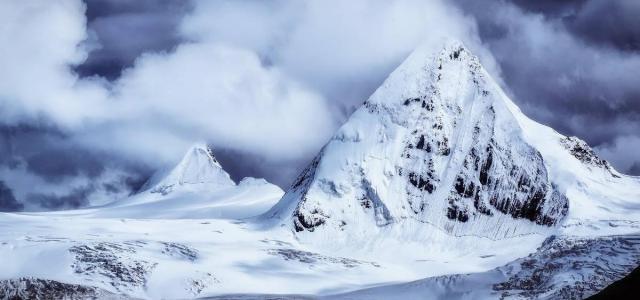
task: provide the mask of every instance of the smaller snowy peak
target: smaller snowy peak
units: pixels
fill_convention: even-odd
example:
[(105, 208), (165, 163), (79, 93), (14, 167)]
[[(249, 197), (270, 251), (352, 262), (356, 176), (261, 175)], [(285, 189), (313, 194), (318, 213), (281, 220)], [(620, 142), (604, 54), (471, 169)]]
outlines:
[(244, 177), (238, 184), (238, 186), (257, 186), (270, 184), (266, 179), (260, 178), (248, 177)]
[(262, 179), (246, 177), (237, 184), (233, 181), (215, 157), (212, 148), (202, 142), (191, 147), (180, 161), (172, 168), (157, 172), (145, 185), (139, 193), (122, 201), (118, 201), (102, 209), (91, 211), (92, 216), (103, 217), (135, 218), (156, 219), (208, 218), (219, 219), (240, 219), (252, 217), (262, 214), (272, 207), (282, 196), (284, 192), (279, 187)]
[(197, 143), (189, 149), (180, 162), (172, 169), (167, 172), (163, 172), (155, 176), (156, 180), (151, 179), (151, 182), (157, 182), (149, 191), (152, 193), (160, 193), (165, 195), (173, 191), (176, 187), (198, 185), (206, 186), (206, 188), (235, 186), (234, 182), (216, 159), (210, 146), (204, 143)]

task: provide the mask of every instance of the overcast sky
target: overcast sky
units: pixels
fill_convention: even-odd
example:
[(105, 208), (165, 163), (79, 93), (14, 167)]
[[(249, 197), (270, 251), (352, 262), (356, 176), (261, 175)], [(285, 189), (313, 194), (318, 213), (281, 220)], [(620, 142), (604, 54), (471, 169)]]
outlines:
[(429, 0), (279, 1), (57, 0), (25, 1), (11, 0), (0, 2), (0, 110), (0, 210), (28, 210), (63, 209), (104, 203), (134, 192), (155, 169), (174, 163), (192, 143), (203, 139), (213, 145), (220, 160), (236, 180), (246, 176), (263, 177), (285, 188), (348, 116), (419, 43), (436, 44), (448, 35), (464, 41), (528, 116), (567, 135), (575, 135), (587, 141), (620, 171), (640, 175), (640, 68), (640, 0)]

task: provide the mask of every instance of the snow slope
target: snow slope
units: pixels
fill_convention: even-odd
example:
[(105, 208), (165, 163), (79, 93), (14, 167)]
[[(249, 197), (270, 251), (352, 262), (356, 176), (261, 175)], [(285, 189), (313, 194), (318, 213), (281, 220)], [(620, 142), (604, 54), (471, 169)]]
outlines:
[(343, 294), (329, 296), (330, 299), (493, 299), (583, 299), (595, 294), (614, 281), (618, 280), (636, 268), (640, 260), (640, 234), (617, 236), (606, 236), (588, 239), (580, 238), (550, 238), (534, 253), (526, 257), (490, 271), (470, 274), (440, 276), (407, 283), (371, 288)]
[(0, 213), (0, 294), (12, 291), (32, 296), (53, 288), (75, 295), (150, 298), (188, 298), (245, 293), (243, 299), (264, 298), (264, 294), (305, 294), (328, 299), (521, 298), (570, 298), (574, 295), (587, 296), (629, 272), (639, 262), (640, 208), (640, 178), (620, 174), (577, 138), (564, 136), (525, 117), (466, 48), (459, 42), (449, 40), (439, 53), (418, 48), (353, 115), (322, 150), (283, 197), (283, 191), (263, 180), (248, 178), (235, 185), (205, 144), (193, 146), (175, 168), (158, 173), (139, 194), (105, 206), (73, 211), (38, 213)]
[(287, 230), (264, 230), (257, 224), (243, 221), (214, 219), (137, 219), (50, 214), (43, 213), (38, 215), (0, 214), (0, 256), (2, 263), (0, 274), (0, 291), (4, 281), (20, 278), (34, 278), (94, 288), (114, 294), (147, 299), (187, 298), (240, 293), (267, 293), (330, 294), (355, 290), (377, 285), (408, 281), (431, 276), (485, 271), (526, 255), (531, 250), (526, 246), (540, 242), (529, 237), (514, 238), (505, 243), (470, 240), (478, 245), (478, 249), (462, 254), (445, 250), (425, 249), (424, 245), (389, 243), (387, 247), (363, 252), (345, 252), (333, 251), (328, 247), (316, 247), (301, 243)]

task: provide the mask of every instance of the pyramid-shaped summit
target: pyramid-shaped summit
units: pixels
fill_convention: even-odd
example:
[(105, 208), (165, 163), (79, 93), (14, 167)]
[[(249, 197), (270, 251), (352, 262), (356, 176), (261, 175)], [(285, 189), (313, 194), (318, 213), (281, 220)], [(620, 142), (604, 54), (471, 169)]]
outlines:
[(160, 172), (152, 181), (156, 182), (149, 191), (155, 193), (167, 194), (179, 187), (214, 189), (220, 187), (236, 186), (234, 182), (216, 159), (210, 146), (205, 143), (196, 143), (188, 150), (180, 162), (172, 170)]
[(289, 227), (298, 235), (338, 237), (356, 233), (361, 236), (375, 235), (394, 227), (408, 228), (418, 236), (430, 225), (454, 235), (476, 235), (494, 239), (548, 230), (564, 218), (568, 210), (568, 200), (549, 178), (541, 153), (525, 141), (518, 118), (523, 117), (479, 63), (478, 58), (471, 54), (459, 41), (448, 41), (441, 51), (434, 54), (424, 47), (414, 51), (349, 119), (296, 181), (280, 202), (266, 215)]

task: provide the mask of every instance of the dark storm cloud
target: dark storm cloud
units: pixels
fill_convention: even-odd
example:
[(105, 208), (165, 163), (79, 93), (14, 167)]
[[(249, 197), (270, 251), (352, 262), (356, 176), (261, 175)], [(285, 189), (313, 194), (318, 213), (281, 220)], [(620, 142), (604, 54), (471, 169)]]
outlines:
[(90, 178), (94, 178), (102, 174), (105, 168), (102, 162), (98, 158), (99, 156), (81, 149), (67, 148), (68, 149), (51, 148), (46, 151), (36, 153), (24, 159), (27, 161), (27, 169), (32, 172), (54, 182), (60, 182), (64, 177), (71, 176), (77, 176), (84, 174)]
[(180, 20), (189, 9), (189, 1), (149, 0), (132, 1), (126, 0), (84, 0), (87, 5), (87, 20), (91, 36), (88, 42), (91, 47), (97, 47), (91, 54), (86, 62), (75, 69), (81, 76), (99, 75), (113, 80), (118, 77), (123, 68), (130, 67), (138, 56), (145, 52), (171, 50), (182, 41), (177, 31)]
[(562, 21), (570, 32), (590, 43), (600, 46), (610, 46), (618, 49), (635, 51), (640, 50), (640, 19), (638, 15), (640, 11), (640, 1), (634, 0), (566, 0), (562, 1), (554, 0), (510, 0), (515, 4), (529, 12), (540, 13), (550, 19), (557, 19)]
[[(15, 168), (21, 165), (27, 164), (28, 158), (33, 156), (37, 156), (45, 153), (49, 146), (53, 145), (57, 145), (62, 136), (60, 132), (55, 129), (36, 124), (29, 124), (23, 123), (14, 125), (0, 125), (0, 164), (11, 168)], [(52, 160), (56, 160), (56, 155), (51, 155)]]
[(0, 126), (0, 154), (2, 158), (0, 163), (14, 168), (19, 164), (24, 164), (27, 170), (44, 179), (51, 182), (60, 182), (66, 177), (85, 175), (91, 178), (101, 175), (104, 170), (104, 163), (99, 160), (99, 156), (84, 149), (80, 149), (71, 144), (60, 131), (52, 127), (23, 124), (15, 126)]
[(107, 17), (120, 14), (127, 14), (131, 13), (142, 14), (151, 14), (159, 12), (176, 11), (180, 11), (189, 5), (189, 1), (161, 0), (138, 0), (134, 1), (126, 0), (82, 0), (87, 4), (86, 15), (88, 22), (100, 17)]
[(15, 198), (11, 189), (5, 185), (4, 181), (0, 181), (0, 212), (4, 212), (21, 211), (24, 207), (22, 203), (18, 202)]
[[(507, 2), (511, 2), (528, 11), (539, 13), (543, 13), (550, 16), (557, 17), (561, 17), (572, 14), (582, 5), (590, 0), (506, 0)], [(495, 2), (498, 2), (502, 0), (492, 0)]]
[(629, 171), (630, 174), (640, 175), (640, 162), (635, 162), (631, 167)]
[[(20, 124), (13, 126), (0, 126), (0, 178), (6, 176), (5, 180), (0, 182), (0, 211), (19, 210), (25, 209), (31, 211), (38, 210), (75, 208), (86, 205), (91, 197), (110, 195), (115, 196), (128, 194), (139, 189), (151, 172), (143, 166), (97, 151), (93, 151), (77, 145), (56, 128), (43, 125)], [(14, 194), (5, 181), (11, 181), (21, 191), (19, 199)], [(111, 176), (107, 174), (115, 169), (121, 169), (122, 174)], [(33, 185), (38, 185), (39, 189), (51, 191), (47, 193), (37, 193), (38, 189), (34, 189)], [(76, 186), (70, 191), (66, 190), (65, 185)]]
[[(109, 181), (101, 183), (91, 181), (85, 185), (60, 193), (41, 193), (37, 192), (29, 193), (25, 196), (24, 205), (20, 204), (20, 210), (26, 208), (30, 211), (62, 210), (69, 209), (73, 209), (87, 206), (91, 204), (90, 200), (97, 192), (106, 195), (130, 195), (140, 189), (146, 180), (148, 174), (144, 176), (125, 176)], [(130, 170), (129, 174), (135, 174), (135, 172)]]
[(70, 209), (87, 206), (89, 203), (87, 198), (93, 190), (91, 187), (86, 188), (76, 189), (67, 194), (61, 196), (53, 194), (38, 194), (40, 193), (29, 194), (26, 199), (27, 205), (31, 205), (43, 210), (53, 210)]
[(568, 27), (575, 33), (585, 39), (594, 43), (600, 43), (624, 50), (635, 51), (640, 50), (640, 1), (634, 0), (623, 0), (607, 1), (591, 0), (582, 5), (575, 15), (567, 20)]
[[(633, 160), (640, 161), (640, 157), (631, 150), (631, 144), (613, 145), (620, 141), (632, 141), (627, 136), (638, 137), (640, 130), (640, 86), (637, 81), (640, 76), (640, 55), (637, 51), (637, 42), (640, 37), (640, 1), (631, 0), (601, 1), (528, 1), (458, 0), (458, 5), (477, 20), (480, 35), (499, 63), (505, 84), (525, 113), (537, 120), (550, 125), (564, 134), (577, 135), (596, 147), (607, 147), (608, 151), (600, 152), (623, 172), (637, 172), (630, 167)], [(627, 157), (623, 161), (617, 157)]]
[(224, 169), (229, 173), (233, 180), (237, 183), (245, 177), (266, 178), (272, 183), (284, 188), (289, 186), (292, 179), (296, 177), (300, 171), (304, 169), (310, 160), (305, 157), (284, 162), (274, 162), (262, 157), (257, 157), (253, 154), (239, 151), (233, 151), (222, 149), (215, 149), (215, 155), (218, 160)]

